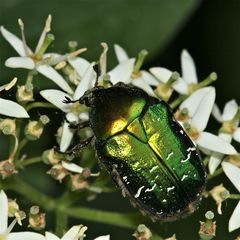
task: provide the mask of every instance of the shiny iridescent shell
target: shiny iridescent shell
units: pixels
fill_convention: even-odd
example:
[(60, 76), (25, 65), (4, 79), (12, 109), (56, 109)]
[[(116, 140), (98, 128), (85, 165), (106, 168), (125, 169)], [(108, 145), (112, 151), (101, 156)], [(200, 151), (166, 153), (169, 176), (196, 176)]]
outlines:
[(89, 118), (91, 127), (95, 136), (95, 146), (98, 158), (103, 164), (111, 175), (116, 183), (130, 199), (131, 203), (139, 208), (141, 212), (150, 216), (152, 220), (159, 220), (170, 221), (187, 215), (193, 212), (199, 204), (206, 180), (206, 173), (205, 169), (195, 145), (174, 118), (169, 106), (164, 102), (150, 96), (140, 89), (135, 87), (131, 87), (124, 84), (118, 84), (108, 88), (94, 88), (87, 93), (87, 99), (86, 103), (90, 108)]

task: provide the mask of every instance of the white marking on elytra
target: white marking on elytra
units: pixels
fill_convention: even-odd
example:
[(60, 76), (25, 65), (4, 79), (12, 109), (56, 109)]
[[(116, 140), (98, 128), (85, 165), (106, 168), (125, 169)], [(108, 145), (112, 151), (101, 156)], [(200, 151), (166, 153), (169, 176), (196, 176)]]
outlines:
[(146, 186), (141, 186), (143, 187), (140, 187), (134, 197), (137, 198), (140, 196), (142, 189)]
[(189, 152), (186, 159), (181, 160), (181, 163), (183, 163), (189, 160), (191, 155), (191, 152)]
[(165, 199), (163, 199), (162, 202), (166, 203), (168, 201)]
[(174, 188), (175, 190), (175, 186), (171, 186), (173, 187), (168, 187), (167, 190), (167, 192), (169, 192), (173, 190)]
[(168, 159), (175, 153), (172, 152), (170, 153), (169, 153), (166, 159), (166, 160), (170, 160)]
[(159, 167), (157, 164), (156, 166), (155, 166), (150, 169), (150, 173), (151, 173)]
[(127, 185), (131, 183), (129, 182), (127, 182)]
[(147, 188), (145, 191), (145, 192), (149, 192), (153, 191), (156, 186), (156, 182), (151, 189)]
[(181, 181), (182, 181), (189, 176), (184, 174), (182, 178), (181, 177)]
[(182, 131), (181, 129), (180, 132), (183, 136), (184, 132), (183, 129)]
[(197, 149), (194, 147), (189, 147), (187, 150), (187, 152), (191, 151), (195, 151)]
[(126, 180), (127, 182), (127, 176), (125, 176), (124, 175), (123, 180)]

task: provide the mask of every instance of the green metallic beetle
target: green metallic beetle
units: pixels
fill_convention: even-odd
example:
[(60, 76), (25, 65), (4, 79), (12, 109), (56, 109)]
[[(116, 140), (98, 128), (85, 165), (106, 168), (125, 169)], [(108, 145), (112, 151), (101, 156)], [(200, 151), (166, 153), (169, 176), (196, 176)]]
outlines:
[[(143, 214), (147, 214), (153, 221), (157, 220), (170, 221), (186, 216), (194, 211), (199, 204), (206, 180), (206, 172), (198, 151), (191, 140), (184, 131), (182, 127), (176, 122), (171, 111), (166, 103), (150, 96), (141, 89), (121, 83), (119, 83), (108, 88), (97, 86), (87, 91), (78, 101), (90, 108), (89, 115), (89, 122), (84, 122), (77, 127), (80, 128), (90, 126), (94, 134), (96, 152), (99, 159), (104, 165), (118, 186), (122, 189), (123, 195), (127, 195), (133, 205), (138, 207)], [(93, 136), (74, 147), (70, 152), (74, 154), (91, 142)], [(64, 102), (67, 103), (73, 102), (67, 97)]]

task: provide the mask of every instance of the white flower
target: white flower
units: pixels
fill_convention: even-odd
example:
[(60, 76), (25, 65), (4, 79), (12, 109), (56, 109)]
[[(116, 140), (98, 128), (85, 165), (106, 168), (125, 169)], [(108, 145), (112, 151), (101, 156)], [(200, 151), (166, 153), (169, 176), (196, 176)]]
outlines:
[[(48, 35), (51, 29), (51, 15), (49, 15), (46, 21), (46, 23), (37, 45), (37, 46), (34, 52), (27, 46), (25, 37), (24, 32), (24, 25), (21, 19), (19, 19), (19, 23), (22, 34), (22, 40), (10, 32), (1, 25), (0, 30), (3, 36), (16, 51), (21, 57), (12, 57), (6, 60), (5, 65), (12, 68), (23, 68), (31, 70), (35, 69), (40, 73), (51, 80), (55, 83), (62, 89), (70, 94), (74, 93), (71, 88), (61, 75), (51, 66), (50, 66), (49, 62), (55, 62), (55, 57), (58, 57), (58, 54), (44, 54), (45, 51), (50, 42), (53, 41), (53, 35)], [(49, 43), (46, 43), (48, 37), (49, 39)]]
[(100, 236), (94, 239), (95, 240), (110, 240), (110, 235), (106, 235), (104, 236)]
[(62, 238), (60, 238), (54, 234), (49, 232), (46, 232), (45, 234), (46, 238), (44, 239), (49, 240), (82, 240), (85, 236), (85, 232), (87, 229), (87, 227), (85, 226), (80, 225), (76, 226), (71, 227), (71, 229), (66, 232)]
[(110, 77), (110, 81), (114, 84), (118, 82), (125, 82), (123, 83), (128, 84), (130, 83), (137, 87), (141, 88), (142, 89), (150, 95), (155, 96), (156, 96), (153, 91), (150, 85), (155, 85), (157, 81), (153, 76), (146, 71), (143, 70), (139, 71), (135, 76), (134, 74), (135, 60), (137, 59), (133, 58), (129, 58), (125, 50), (118, 45), (116, 44), (115, 43), (114, 47), (117, 58), (119, 62), (119, 64), (113, 69), (107, 73)]
[[(230, 180), (240, 193), (240, 169), (234, 165), (230, 163), (226, 162), (222, 162), (222, 166), (225, 173)], [(240, 201), (239, 201), (230, 218), (228, 227), (229, 231), (230, 232), (235, 230), (240, 227)]]
[[(79, 122), (79, 119), (86, 120), (88, 119), (88, 115), (84, 112), (79, 113), (74, 107), (76, 104), (69, 103), (71, 104), (62, 103), (66, 96), (72, 100), (78, 100), (84, 93), (87, 90), (91, 87), (95, 78), (95, 73), (93, 69), (93, 68), (94, 63), (90, 64), (83, 77), (76, 89), (73, 95), (69, 95), (62, 91), (53, 89), (45, 90), (41, 91), (40, 94), (48, 101), (66, 113), (66, 119), (70, 122)], [(63, 131), (60, 143), (60, 151), (65, 152), (69, 146), (72, 140), (74, 133), (69, 127), (69, 123), (65, 120), (64, 124), (63, 125)]]
[(0, 194), (0, 240), (45, 240), (44, 236), (43, 236), (40, 234), (32, 232), (11, 232), (13, 228), (17, 221), (17, 219), (14, 219), (10, 225), (8, 227), (8, 200), (6, 195), (4, 191), (1, 191)]
[[(219, 109), (216, 104), (214, 105), (212, 113), (219, 122), (223, 124), (223, 128), (225, 127), (229, 128), (224, 131), (225, 132), (221, 131), (219, 134), (219, 137), (225, 140), (230, 143), (231, 143), (233, 137), (236, 141), (240, 142), (240, 128), (237, 127), (238, 123), (238, 120), (231, 123), (236, 115), (238, 111), (238, 106), (235, 100), (231, 100), (225, 104), (222, 115)], [(210, 158), (208, 166), (209, 167), (209, 171), (212, 175), (219, 165), (224, 155), (219, 153), (213, 153)]]
[[(27, 112), (22, 106), (17, 103), (13, 101), (4, 99), (0, 97), (0, 114), (7, 116), (19, 118), (29, 118), (29, 116)], [(6, 84), (2, 86), (0, 86), (0, 92), (4, 90), (8, 90), (16, 83), (17, 79), (18, 78), (14, 78), (9, 84)]]
[[(74, 163), (66, 162), (67, 161), (62, 161), (62, 166), (67, 170), (71, 172), (82, 174), (84, 170), (85, 169), (80, 166)], [(99, 172), (97, 173), (91, 173), (90, 176), (95, 176), (93, 177), (99, 176), (100, 173)]]
[(207, 125), (213, 106), (215, 99), (215, 88), (211, 87), (206, 87), (196, 91), (189, 97), (180, 105), (180, 111), (187, 109), (189, 119), (183, 125), (191, 138), (200, 148), (208, 150), (225, 154), (235, 154), (237, 153), (233, 146), (226, 141), (219, 137), (208, 132), (204, 131)]
[[(182, 78), (178, 78), (178, 80), (174, 82), (172, 86), (174, 90), (181, 94), (186, 95), (190, 95), (193, 90), (192, 86), (193, 87), (197, 85), (198, 81), (195, 64), (194, 61), (188, 51), (184, 49), (181, 54), (181, 62), (182, 74)], [(159, 81), (163, 83), (167, 83), (173, 73), (172, 71), (166, 68), (160, 67), (153, 67), (148, 70), (159, 80), (157, 81)], [(212, 81), (216, 79), (216, 75), (217, 74), (213, 73), (210, 76), (211, 79), (212, 77)], [(153, 86), (156, 86), (160, 83), (158, 82)]]

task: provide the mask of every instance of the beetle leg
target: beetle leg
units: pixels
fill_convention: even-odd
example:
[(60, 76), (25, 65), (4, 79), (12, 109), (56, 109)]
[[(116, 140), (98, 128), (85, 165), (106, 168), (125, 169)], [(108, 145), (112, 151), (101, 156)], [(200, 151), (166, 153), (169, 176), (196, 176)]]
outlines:
[(85, 147), (90, 144), (93, 138), (93, 136), (90, 137), (82, 141), (80, 141), (80, 143), (76, 145), (71, 149), (65, 152), (65, 154), (72, 155), (74, 157), (76, 157), (81, 150)]
[(62, 102), (66, 104), (74, 103), (79, 102), (79, 98), (78, 100), (71, 100), (69, 97), (65, 96), (65, 98)]

